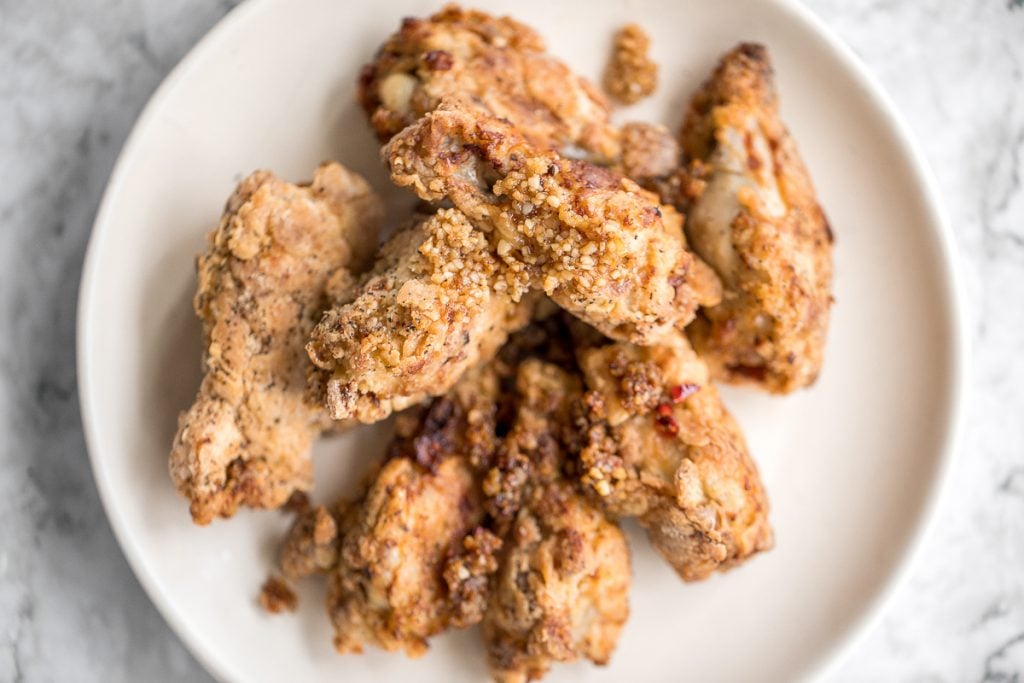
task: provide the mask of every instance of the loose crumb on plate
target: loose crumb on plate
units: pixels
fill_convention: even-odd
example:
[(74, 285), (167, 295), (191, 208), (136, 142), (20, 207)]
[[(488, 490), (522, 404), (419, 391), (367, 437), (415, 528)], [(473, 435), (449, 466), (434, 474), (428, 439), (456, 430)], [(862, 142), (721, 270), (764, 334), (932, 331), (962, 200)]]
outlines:
[(612, 98), (623, 104), (632, 104), (652, 94), (657, 86), (658, 65), (650, 58), (649, 53), (651, 41), (649, 36), (643, 28), (636, 24), (627, 24), (618, 30), (614, 39), (612, 55), (605, 73), (604, 84), (605, 89)]
[(269, 576), (261, 587), (259, 598), (260, 605), (269, 613), (276, 614), (286, 611), (294, 613), (298, 604), (298, 597), (288, 584), (282, 579), (276, 576)]

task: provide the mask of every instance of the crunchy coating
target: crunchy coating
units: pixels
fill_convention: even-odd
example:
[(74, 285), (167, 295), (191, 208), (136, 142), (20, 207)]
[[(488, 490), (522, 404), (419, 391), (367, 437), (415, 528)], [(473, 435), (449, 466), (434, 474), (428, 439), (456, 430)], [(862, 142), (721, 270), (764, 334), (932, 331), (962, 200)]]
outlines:
[(332, 507), (317, 506), (299, 513), (293, 522), (282, 545), (279, 562), (283, 573), (286, 578), (294, 581), (311, 575), (327, 573), (337, 567), (340, 537), (340, 530), (344, 523), (345, 514), (350, 508), (343, 501)]
[(364, 67), (358, 89), (358, 97), (380, 139), (385, 142), (421, 116), (435, 109), (446, 96), (460, 94), (474, 98), (494, 115), (511, 121), (534, 146), (568, 153), (578, 149), (596, 159), (613, 159), (618, 151), (616, 134), (609, 122), (610, 111), (606, 100), (592, 84), (572, 72), (565, 64), (547, 54), (543, 40), (532, 29), (508, 17), (497, 17), (451, 5), (427, 19), (405, 18), (399, 30), (380, 47), (374, 61)]
[(507, 276), (503, 263), (491, 253), (485, 236), (473, 228), (463, 214), (454, 209), (443, 209), (392, 238), (382, 249), (375, 267), (362, 281), (349, 301), (328, 310), (312, 333), (307, 349), (314, 364), (330, 372), (325, 389), (327, 411), (336, 419), (353, 417), (366, 424), (430, 397), (445, 394), (470, 366), (493, 357), (510, 332), (528, 323), (536, 297), (496, 288)]
[(506, 540), (500, 566), (492, 581), (491, 600), (482, 627), (493, 676), (498, 681), (525, 681), (540, 678), (554, 661), (572, 661), (582, 656), (602, 664), (608, 661), (628, 614), (629, 552), (622, 532), (573, 488), (563, 474), (572, 429), (573, 407), (581, 398), (581, 382), (578, 375), (536, 358), (528, 358), (519, 365), (516, 377), (516, 418), (495, 456), (495, 464), (484, 479), (483, 489), (494, 528)]
[(688, 218), (686, 228), (693, 248), (719, 273), (726, 292), (720, 305), (706, 309), (690, 331), (694, 344), (711, 367), (715, 377), (731, 382), (751, 383), (775, 393), (785, 393), (813, 384), (821, 367), (831, 302), (832, 234), (795, 143), (780, 118), (772, 67), (764, 46), (743, 43), (723, 57), (717, 69), (693, 99), (681, 133), (682, 146), (691, 164), (681, 184)]
[(214, 517), (230, 517), (240, 505), (270, 509), (284, 504), (293, 491), (308, 489), (311, 483), (310, 447), (316, 435), (332, 425), (321, 407), (307, 397), (307, 373), (311, 368), (304, 351), (306, 339), (328, 298), (352, 280), (348, 271), (361, 269), (371, 257), (382, 212), (379, 200), (362, 178), (334, 162), (318, 167), (310, 184), (297, 185), (282, 181), (267, 171), (257, 171), (244, 180), (229, 199), (219, 227), (208, 235), (208, 250), (198, 258), (198, 289), (193, 304), (204, 328), (204, 377), (194, 404), (180, 416), (168, 466), (177, 490), (189, 499), (192, 518), (198, 524), (208, 524)]
[(579, 423), (584, 435), (579, 455), (583, 483), (591, 488), (611, 514), (638, 516), (653, 545), (686, 581), (703, 579), (715, 570), (726, 569), (773, 545), (773, 534), (767, 518), (768, 502), (755, 464), (751, 458), (738, 426), (723, 406), (706, 367), (680, 331), (656, 346), (644, 348), (622, 343), (580, 348), (579, 357), (588, 389)]
[(359, 652), (368, 644), (390, 651), (403, 650), (415, 658), (427, 649), (427, 639), (449, 627), (465, 627), (481, 619), (487, 599), (487, 578), (494, 569), (500, 542), (479, 530), (485, 515), (475, 462), (488, 460), (495, 445), (494, 420), (497, 385), (491, 373), (483, 370), (469, 374), (448, 396), (436, 400), (427, 408), (396, 425), (397, 435), (381, 468), (372, 478), (364, 496), (341, 521), (336, 566), (329, 573), (328, 612), (335, 629), (335, 645), (340, 653)]
[(680, 160), (680, 148), (675, 136), (669, 129), (662, 125), (639, 122), (631, 122), (624, 125), (621, 130), (622, 147), (619, 170), (642, 186), (653, 191), (660, 191), (662, 183), (678, 171)]
[(601, 512), (562, 480), (534, 488), (528, 505), (520, 509), (507, 539), (501, 565), (495, 577), (490, 605), (483, 621), (483, 632), (493, 678), (500, 683), (518, 683), (541, 678), (554, 661), (569, 662), (583, 656), (601, 665), (608, 662), (629, 613), (628, 598), (630, 575), (629, 550), (623, 533)]
[(395, 136), (384, 150), (395, 183), (411, 187), (426, 201), (449, 199), (480, 229), (486, 232), (492, 247), (514, 278), (506, 286), (515, 291), (528, 287), (542, 289), (555, 303), (614, 338), (648, 345), (675, 326), (691, 321), (699, 304), (717, 303), (720, 285), (711, 270), (685, 248), (680, 215), (634, 182), (611, 171), (534, 148), (508, 122), (494, 118), (467, 100), (451, 99)]
[(657, 87), (658, 73), (658, 65), (649, 57), (650, 37), (642, 27), (632, 23), (624, 26), (617, 31), (614, 37), (612, 54), (604, 76), (604, 88), (613, 99), (624, 104), (632, 104), (654, 93)]
[(483, 491), (486, 497), (485, 505), (499, 534), (504, 534), (535, 486), (560, 479), (565, 462), (565, 442), (574, 436), (572, 428), (572, 406), (581, 400), (583, 384), (577, 375), (536, 357), (528, 357), (517, 365), (515, 376), (515, 418), (495, 452), (492, 467), (484, 474)]

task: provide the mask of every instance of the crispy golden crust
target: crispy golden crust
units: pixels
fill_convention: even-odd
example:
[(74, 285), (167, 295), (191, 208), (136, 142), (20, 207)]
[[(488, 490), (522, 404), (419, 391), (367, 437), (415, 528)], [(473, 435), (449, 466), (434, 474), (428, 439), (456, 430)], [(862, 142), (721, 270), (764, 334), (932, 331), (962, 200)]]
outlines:
[(725, 409), (704, 365), (682, 334), (677, 332), (658, 346), (644, 348), (622, 343), (580, 349), (579, 356), (588, 389), (579, 425), (584, 434), (579, 457), (584, 481), (612, 514), (638, 516), (655, 547), (686, 581), (706, 578), (713, 570), (731, 567), (752, 554), (772, 547), (773, 535), (767, 519), (768, 502), (756, 468), (737, 424)]
[(426, 115), (393, 138), (384, 151), (395, 183), (411, 187), (426, 201), (449, 199), (479, 228), (487, 232), (490, 243), (515, 279), (507, 284), (510, 289), (541, 288), (557, 304), (614, 338), (652, 344), (660, 335), (691, 320), (699, 304), (717, 303), (719, 283), (711, 270), (685, 249), (680, 215), (627, 178), (584, 162), (571, 161), (529, 145), (514, 127), (465, 100), (446, 100), (436, 111)]
[(463, 538), (480, 522), (483, 513), (473, 475), (468, 463), (460, 458), (448, 458), (439, 463), (433, 472), (406, 458), (394, 458), (384, 465), (343, 535), (338, 568), (329, 577), (328, 611), (335, 630), (335, 645), (340, 653), (361, 652), (368, 643), (389, 651), (403, 650), (410, 656), (420, 656), (427, 649), (427, 639), (448, 627), (450, 609), (443, 574), (445, 562), (461, 546)]
[(553, 662), (571, 662), (583, 656), (599, 664), (608, 663), (629, 612), (628, 601), (630, 566), (627, 542), (618, 527), (564, 482), (554, 482), (534, 488), (528, 505), (519, 511), (508, 537), (502, 563), (494, 580), (491, 601), (483, 622), (483, 633), (493, 678), (502, 683), (518, 683), (541, 678)]
[(644, 29), (636, 24), (627, 24), (617, 31), (614, 38), (612, 54), (604, 78), (604, 88), (613, 99), (624, 104), (632, 104), (654, 93), (657, 87), (658, 75), (658, 65), (649, 57), (650, 38)]
[(323, 308), (332, 272), (335, 289), (345, 285), (348, 269), (360, 269), (371, 256), (382, 211), (379, 200), (362, 178), (333, 162), (317, 169), (311, 184), (299, 186), (281, 180), (262, 170), (244, 180), (229, 200), (219, 227), (208, 236), (209, 248), (198, 260), (198, 290), (193, 303), (204, 329), (206, 372), (193, 407), (181, 414), (170, 457), (170, 473), (178, 491), (188, 498), (194, 522), (206, 525), (216, 516), (230, 517), (240, 505), (272, 509), (283, 504), (293, 491), (310, 488), (312, 474), (308, 455), (312, 440), (331, 423), (320, 407), (306, 398), (309, 365), (303, 348), (308, 334)]
[[(367, 644), (417, 657), (427, 649), (427, 639), (449, 627), (465, 627), (481, 619), (488, 594), (488, 577), (496, 567), (500, 541), (481, 527), (485, 514), (477, 473), (479, 464), (490, 460), (497, 441), (494, 433), (495, 405), (498, 387), (492, 374), (485, 369), (470, 373), (451, 393), (418, 413), (398, 421), (396, 438), (381, 469), (372, 477), (363, 497), (341, 518), (337, 560), (329, 575), (328, 611), (335, 629), (335, 644), (340, 653), (360, 652)], [(325, 532), (320, 547), (331, 544), (331, 536)]]
[(446, 96), (457, 94), (472, 97), (494, 115), (512, 121), (533, 144), (541, 148), (568, 152), (577, 147), (599, 159), (611, 159), (617, 155), (616, 131), (609, 125), (609, 105), (595, 87), (545, 52), (544, 42), (534, 31), (517, 21), (451, 5), (427, 19), (405, 18), (399, 30), (382, 45), (373, 62), (364, 67), (359, 84), (359, 100), (382, 141), (386, 141), (421, 116), (435, 109)]
[(490, 602), (484, 621), (484, 637), (494, 678), (499, 681), (522, 681), (540, 678), (553, 661), (571, 661), (583, 656), (603, 664), (611, 655), (628, 614), (629, 556), (625, 540), (617, 526), (575, 491), (564, 477), (569, 438), (573, 437), (573, 406), (579, 403), (582, 385), (577, 375), (533, 356), (519, 363), (515, 381), (516, 417), (495, 455), (495, 463), (484, 478), (483, 491), (493, 527), (506, 540), (500, 566), (492, 581)]
[(744, 43), (726, 55), (693, 100), (681, 134), (684, 151), (692, 163), (682, 183), (687, 220), (687, 232), (694, 249), (715, 268), (724, 283), (725, 295), (721, 304), (705, 310), (689, 333), (716, 377), (731, 382), (751, 383), (779, 394), (813, 384), (821, 367), (831, 302), (832, 234), (794, 142), (781, 120), (771, 64), (764, 46)]
[(281, 549), (279, 562), (285, 577), (291, 580), (296, 580), (310, 575), (327, 573), (337, 566), (340, 532), (346, 512), (352, 508), (343, 502), (331, 507), (317, 506), (299, 513), (290, 528)]
[(445, 394), (469, 367), (493, 357), (510, 332), (528, 323), (536, 298), (495, 286), (506, 281), (506, 268), (490, 251), (486, 237), (470, 225), (463, 214), (453, 209), (443, 209), (392, 238), (382, 249), (376, 266), (359, 285), (350, 301), (328, 310), (314, 330), (307, 348), (313, 363), (331, 373), (324, 390), (328, 412), (336, 419), (353, 417), (364, 423), (373, 422), (426, 398)]
[(665, 126), (640, 122), (632, 122), (624, 125), (621, 131), (622, 149), (619, 167), (622, 173), (646, 188), (659, 191), (661, 182), (678, 171), (680, 160), (680, 148), (674, 134)]

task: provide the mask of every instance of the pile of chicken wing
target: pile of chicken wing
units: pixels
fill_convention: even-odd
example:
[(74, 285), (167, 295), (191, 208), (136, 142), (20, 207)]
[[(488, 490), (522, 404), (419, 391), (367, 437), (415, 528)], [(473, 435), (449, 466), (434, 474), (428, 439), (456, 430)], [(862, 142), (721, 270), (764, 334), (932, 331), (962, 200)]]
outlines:
[[(745, 43), (728, 52), (692, 99), (678, 135), (651, 123), (612, 124), (610, 104), (597, 88), (550, 55), (538, 33), (516, 21), (451, 6), (426, 19), (405, 19), (361, 73), (357, 90), (393, 181), (422, 199), (416, 212), (379, 247), (382, 205), (366, 181), (337, 163), (325, 163), (301, 186), (259, 170), (239, 184), (198, 262), (197, 313), (203, 323), (205, 376), (192, 408), (182, 413), (170, 457), (170, 475), (198, 525), (233, 515), (240, 506), (298, 511), (281, 553), (280, 570), (289, 582), (320, 574), (328, 581), (327, 610), (341, 654), (372, 646), (417, 657), (443, 630), (479, 625), (495, 681), (539, 680), (554, 662), (608, 662), (629, 612), (630, 552), (618, 520), (636, 517), (653, 546), (686, 582), (735, 566), (774, 544), (766, 493), (739, 426), (723, 405), (714, 382), (739, 383), (783, 394), (813, 384), (821, 367), (831, 298), (832, 235), (796, 146), (782, 122), (767, 49)], [(312, 506), (311, 446), (321, 433), (392, 417), (395, 436), (354, 499)], [(630, 45), (647, 45), (634, 26)]]

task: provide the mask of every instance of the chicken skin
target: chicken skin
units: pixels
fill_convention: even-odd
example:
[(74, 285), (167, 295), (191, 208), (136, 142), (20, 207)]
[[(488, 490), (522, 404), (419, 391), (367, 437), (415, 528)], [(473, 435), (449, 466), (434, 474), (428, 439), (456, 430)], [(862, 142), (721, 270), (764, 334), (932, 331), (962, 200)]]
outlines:
[(517, 416), (501, 446), (483, 487), (495, 524), (506, 544), (497, 573), (492, 580), (490, 602), (482, 624), (493, 678), (500, 683), (524, 682), (541, 678), (553, 662), (570, 662), (584, 656), (601, 665), (609, 660), (628, 615), (629, 551), (621, 530), (569, 484), (563, 473), (567, 439), (571, 433), (572, 406), (580, 400), (580, 378), (536, 357), (523, 362), (517, 373)]
[(371, 259), (382, 214), (380, 201), (362, 178), (334, 162), (318, 167), (310, 184), (294, 185), (261, 170), (245, 178), (228, 201), (220, 226), (208, 236), (208, 250), (198, 258), (198, 290), (193, 303), (204, 329), (204, 377), (194, 404), (181, 415), (170, 455), (170, 473), (179, 492), (189, 499), (192, 518), (198, 524), (206, 524), (216, 517), (230, 517), (238, 507), (277, 508), (294, 492), (311, 487), (311, 442), (332, 423), (320, 404), (309, 396), (306, 376), (311, 370), (303, 346), (328, 300), (352, 284), (352, 273), (364, 268)]
[(775, 393), (785, 393), (813, 384), (821, 368), (831, 302), (832, 234), (795, 143), (780, 118), (772, 67), (765, 47), (754, 44), (742, 44), (727, 54), (692, 101), (681, 134), (682, 148), (690, 164), (681, 186), (687, 215), (686, 230), (692, 247), (718, 272), (725, 290), (720, 305), (707, 308), (689, 331), (698, 351), (710, 366), (715, 377), (729, 382), (750, 383)]
[(566, 65), (546, 53), (542, 38), (530, 28), (506, 16), (501, 18), (451, 5), (427, 19), (406, 18), (398, 31), (381, 46), (373, 62), (364, 67), (359, 84), (358, 97), (381, 141), (386, 141), (425, 114), (436, 109), (445, 97), (459, 93), (474, 99), (495, 116), (511, 121), (533, 146), (577, 156), (581, 153), (595, 160), (615, 158), (618, 148), (617, 133), (609, 123), (610, 111), (607, 101), (591, 83), (573, 73)]
[(579, 424), (583, 432), (579, 456), (583, 480), (611, 514), (638, 517), (655, 547), (685, 581), (704, 579), (712, 572), (734, 566), (756, 552), (771, 548), (774, 538), (767, 519), (768, 503), (761, 481), (737, 424), (724, 408), (706, 367), (680, 331), (658, 345), (644, 348), (626, 344), (581, 341), (579, 357), (588, 390)]
[(334, 419), (355, 418), (367, 424), (429, 397), (445, 394), (468, 368), (493, 356), (511, 332), (528, 323), (537, 296), (528, 294), (522, 299), (503, 285), (509, 276), (506, 267), (490, 250), (485, 236), (471, 226), (463, 214), (454, 209), (443, 209), (393, 237), (382, 249), (375, 267), (362, 281), (350, 300), (327, 311), (311, 335), (308, 351), (313, 362), (330, 373), (325, 392), (327, 409)]
[(515, 293), (531, 288), (543, 290), (557, 304), (615, 339), (650, 345), (674, 327), (691, 321), (699, 304), (711, 305), (719, 301), (719, 282), (710, 269), (685, 248), (681, 215), (627, 178), (588, 163), (564, 159), (556, 153), (535, 148), (508, 122), (498, 119), (467, 100), (450, 99), (394, 137), (384, 150), (395, 183), (410, 188), (427, 201), (450, 200), (475, 226), (486, 233), (492, 248), (514, 277), (507, 286)]

